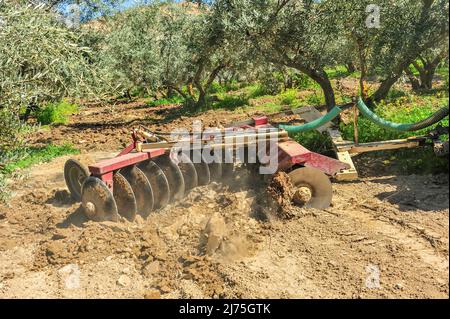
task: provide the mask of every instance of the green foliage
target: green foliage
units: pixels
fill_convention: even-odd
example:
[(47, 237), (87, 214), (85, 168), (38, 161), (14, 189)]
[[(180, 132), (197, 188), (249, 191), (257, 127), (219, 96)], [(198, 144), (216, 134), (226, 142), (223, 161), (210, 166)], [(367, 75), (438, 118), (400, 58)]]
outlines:
[(3, 168), (1, 172), (6, 175), (14, 172), (19, 169), (24, 169), (36, 164), (50, 161), (54, 158), (70, 154), (79, 154), (79, 151), (70, 144), (56, 145), (51, 144), (44, 147), (38, 148), (30, 148), (25, 150), (25, 154), (18, 160), (8, 164)]
[(123, 90), (140, 90), (147, 89), (156, 90), (160, 84), (160, 75), (162, 72), (162, 68), (160, 56), (160, 43), (157, 39), (162, 36), (158, 28), (160, 21), (159, 6), (149, 6), (145, 8), (138, 8), (126, 11), (109, 19), (106, 25), (107, 31), (102, 42), (100, 49), (98, 62), (101, 69), (105, 70), (106, 79), (117, 87)]
[(8, 191), (7, 186), (6, 179), (7, 179), (5, 174), (3, 174), (0, 170), (0, 203), (5, 202), (6, 200), (9, 196), (10, 195)]
[(223, 93), (227, 92), (226, 87), (222, 85), (217, 82), (213, 82), (210, 87), (208, 91), (210, 94)]
[(283, 85), (281, 81), (280, 83), (280, 80), (273, 76), (265, 76), (261, 82), (262, 88), (262, 89), (266, 94), (273, 95), (279, 94), (283, 89)]
[(70, 144), (56, 145), (51, 144), (44, 147), (36, 148), (29, 148), (15, 149), (7, 153), (6, 159), (2, 158), (6, 153), (0, 153), (0, 202), (7, 200), (10, 194), (7, 186), (7, 178), (11, 176), (15, 172), (20, 169), (24, 169), (36, 164), (49, 161), (54, 158), (69, 154), (79, 154), (79, 151)]
[(248, 91), (249, 89), (248, 98), (251, 99), (263, 96), (269, 94), (269, 91), (264, 85), (260, 84), (255, 84), (255, 85), (247, 87)]
[(330, 79), (343, 78), (353, 75), (353, 74), (348, 72), (347, 68), (341, 65), (338, 65), (333, 68), (327, 69), (326, 70), (326, 71)]
[(240, 89), (242, 84), (239, 83), (235, 81), (233, 81), (222, 85), (221, 84), (217, 82), (213, 82), (210, 87), (208, 91), (211, 94), (223, 93), (227, 93), (231, 91), (236, 91)]
[(309, 95), (307, 99), (307, 103), (310, 105), (322, 105), (324, 102), (323, 94), (317, 94), (316, 92), (313, 94)]
[(7, 197), (9, 193), (6, 184), (7, 173), (4, 171), (4, 167), (16, 159), (21, 157), (23, 155), (23, 151), (22, 147), (24, 143), (24, 137), (30, 128), (19, 121), (19, 118), (11, 111), (7, 108), (0, 108), (0, 202), (4, 201)]
[(306, 75), (302, 73), (295, 73), (294, 80), (294, 84), (295, 88), (300, 89), (307, 89), (313, 87), (315, 86), (313, 85), (317, 85), (311, 78)]
[[(92, 50), (84, 45), (85, 30), (81, 29), (77, 30), (69, 28), (59, 21), (55, 13), (40, 5), (34, 5), (26, 1), (18, 1), (9, 0), (0, 2), (0, 141), (0, 168), (2, 178), (5, 179), (5, 172), (1, 170), (20, 155), (26, 133), (31, 129), (20, 122), (19, 117), (20, 110), (32, 100), (40, 104), (50, 101), (59, 100), (65, 96), (90, 98), (99, 96), (99, 83), (91, 62)], [(6, 191), (1, 187), (0, 193)]]
[[(437, 157), (432, 148), (433, 147), (419, 147), (421, 148), (395, 150), (389, 151), (383, 151), (365, 154), (362, 156), (371, 158), (372, 163), (376, 161), (381, 162), (384, 166), (389, 167), (389, 171), (394, 171), (401, 175), (420, 174), (441, 174), (449, 172), (449, 161), (448, 156), (444, 157)], [(366, 161), (365, 157), (362, 161)]]
[(20, 122), (18, 116), (17, 116), (7, 108), (2, 108), (4, 109), (0, 109), (0, 168), (6, 159), (6, 154), (10, 153), (21, 146), (23, 141), (22, 140), (23, 134), (27, 129), (25, 125)]
[[(440, 104), (435, 107), (431, 104), (427, 103), (423, 104), (409, 104), (404, 102), (406, 101), (401, 99), (391, 103), (384, 103), (380, 104), (375, 108), (375, 112), (381, 117), (387, 120), (398, 123), (414, 123), (422, 120), (432, 115), (439, 107), (443, 107), (444, 103)], [(430, 128), (415, 132), (400, 132), (383, 128), (363, 117), (358, 118), (358, 125), (359, 139), (360, 143), (397, 139), (423, 134), (430, 130)], [(344, 139), (353, 140), (354, 131), (354, 127), (353, 123), (346, 125), (341, 122), (340, 129)], [(448, 117), (441, 122), (442, 125), (448, 125)]]
[(297, 103), (297, 94), (298, 94), (297, 90), (293, 89), (288, 89), (290, 90), (287, 90), (280, 95), (281, 101), (280, 99), (281, 104), (286, 105), (290, 105), (295, 104), (296, 101)]
[(74, 104), (70, 104), (68, 101), (63, 101), (58, 103), (52, 103), (48, 104), (40, 110), (37, 115), (37, 119), (39, 123), (43, 125), (54, 124), (66, 124), (68, 120), (68, 116), (78, 112), (78, 106)]
[(326, 134), (322, 134), (315, 130), (311, 131), (305, 132), (295, 134), (292, 138), (308, 149), (315, 152), (323, 154), (329, 154), (333, 151), (332, 142), (330, 136)]
[(40, 6), (14, 4), (4, 4), (0, 1), (0, 15), (2, 19), (0, 30), (0, 42), (2, 46), (0, 52), (0, 105), (9, 106), (11, 111), (17, 111), (21, 105), (28, 103), (33, 96), (39, 101), (56, 100), (67, 95), (74, 97), (81, 96), (96, 96), (95, 88), (100, 87), (94, 83), (93, 69), (88, 60), (92, 52), (89, 48), (83, 46), (82, 39), (84, 34), (81, 30), (76, 32), (68, 28), (58, 20), (56, 15)]
[(233, 110), (237, 108), (242, 107), (248, 104), (248, 98), (244, 95), (224, 95), (222, 99), (213, 103), (213, 108), (216, 109), (224, 109)]
[(271, 113), (275, 113), (280, 112), (285, 108), (280, 103), (276, 102), (266, 102), (253, 108), (262, 112)]
[(177, 95), (169, 98), (164, 98), (156, 100), (153, 100), (146, 103), (149, 107), (152, 107), (164, 105), (183, 104), (185, 101), (186, 100), (182, 97)]

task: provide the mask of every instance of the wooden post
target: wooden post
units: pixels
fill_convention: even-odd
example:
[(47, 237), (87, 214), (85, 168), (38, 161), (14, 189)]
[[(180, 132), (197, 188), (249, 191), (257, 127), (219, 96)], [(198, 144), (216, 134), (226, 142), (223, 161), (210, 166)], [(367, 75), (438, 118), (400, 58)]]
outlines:
[(358, 145), (359, 143), (358, 123), (359, 110), (358, 109), (355, 103), (354, 110), (354, 119), (353, 117), (354, 125), (354, 141), (355, 145)]

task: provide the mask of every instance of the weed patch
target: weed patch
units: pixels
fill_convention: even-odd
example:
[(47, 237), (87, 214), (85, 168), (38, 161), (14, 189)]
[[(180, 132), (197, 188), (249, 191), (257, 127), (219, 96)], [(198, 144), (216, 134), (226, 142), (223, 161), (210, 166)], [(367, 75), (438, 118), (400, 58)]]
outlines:
[(6, 175), (10, 174), (19, 169), (24, 169), (36, 164), (50, 161), (54, 158), (70, 154), (79, 154), (79, 151), (70, 144), (56, 145), (51, 144), (44, 147), (38, 148), (30, 148), (25, 150), (25, 154), (19, 159), (15, 161), (9, 163), (2, 169), (2, 173)]
[(146, 103), (149, 107), (154, 107), (164, 105), (183, 104), (185, 101), (186, 100), (182, 97), (177, 95), (169, 98), (164, 98), (156, 100), (153, 100)]
[(78, 106), (74, 104), (71, 104), (66, 101), (64, 101), (57, 103), (51, 103), (47, 105), (37, 112), (37, 120), (40, 124), (44, 125), (55, 124), (66, 124), (68, 120), (68, 116), (78, 112)]

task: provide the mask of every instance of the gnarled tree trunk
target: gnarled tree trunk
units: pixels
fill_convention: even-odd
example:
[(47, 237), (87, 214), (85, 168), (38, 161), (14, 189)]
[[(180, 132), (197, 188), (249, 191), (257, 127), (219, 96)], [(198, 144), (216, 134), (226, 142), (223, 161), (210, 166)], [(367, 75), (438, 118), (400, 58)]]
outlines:
[(197, 106), (203, 106), (207, 104), (207, 92), (211, 85), (214, 81), (218, 75), (220, 71), (224, 69), (227, 65), (223, 63), (221, 63), (214, 68), (209, 75), (208, 78), (204, 84), (203, 85), (201, 79), (201, 75), (203, 72), (204, 67), (202, 64), (197, 71), (196, 75), (194, 78), (193, 82), (199, 92), (199, 96), (197, 102)]
[(296, 61), (294, 61), (285, 56), (283, 63), (287, 66), (291, 67), (309, 76), (314, 81), (319, 84), (324, 94), (325, 99), (325, 103), (329, 112), (336, 105), (336, 101), (333, 87), (329, 78), (327, 74), (323, 68), (318, 68), (316, 69), (310, 66), (305, 65)]
[(420, 65), (417, 61), (413, 61), (412, 64), (416, 69), (419, 73), (419, 77), (415, 76), (408, 66), (405, 70), (405, 72), (410, 80), (413, 90), (417, 91), (424, 90), (428, 90), (432, 89), (434, 76), (437, 68), (442, 61), (448, 56), (448, 48), (445, 49), (433, 59), (420, 58), (422, 65)]

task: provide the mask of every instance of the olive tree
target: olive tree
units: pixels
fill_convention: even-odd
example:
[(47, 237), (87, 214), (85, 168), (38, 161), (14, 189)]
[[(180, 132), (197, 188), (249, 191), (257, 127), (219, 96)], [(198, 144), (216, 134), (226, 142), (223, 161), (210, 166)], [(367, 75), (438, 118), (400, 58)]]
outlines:
[(100, 27), (100, 32), (105, 35), (100, 45), (99, 60), (99, 69), (103, 70), (104, 79), (119, 89), (129, 93), (132, 89), (144, 90), (151, 92), (159, 87), (160, 62), (159, 49), (161, 38), (161, 34), (157, 28), (159, 16), (159, 7), (155, 6), (148, 6), (135, 8), (116, 15), (107, 21), (104, 25)]
[[(420, 54), (418, 60), (413, 61), (412, 64), (405, 69), (405, 72), (409, 79), (411, 83), (413, 90), (418, 91), (424, 90), (428, 90), (432, 89), (434, 76), (438, 67), (444, 60), (448, 59), (448, 42), (444, 41), (440, 47), (434, 48), (428, 50), (422, 54)], [(416, 76), (413, 70), (415, 68), (419, 74)]]
[(328, 0), (322, 3), (331, 12), (335, 12), (334, 16), (341, 30), (340, 34), (345, 34), (348, 39), (353, 42), (357, 52), (358, 60), (362, 73), (362, 81), (368, 73), (380, 76), (381, 82), (379, 87), (368, 99), (369, 103), (377, 102), (385, 98), (393, 84), (408, 70), (409, 66), (426, 53), (444, 46), (448, 46), (448, 0), (418, 0), (408, 1), (372, 0), (359, 0), (337, 1)]
[(248, 0), (217, 0), (212, 7), (221, 12), (228, 36), (232, 38), (240, 38), (238, 41), (251, 43), (254, 48), (254, 52), (263, 56), (266, 61), (294, 69), (305, 74), (318, 83), (323, 90), (326, 104), (331, 109), (335, 104), (335, 96), (331, 82), (325, 70), (326, 66), (333, 62), (334, 57), (327, 48), (336, 39), (337, 27), (333, 21), (332, 17), (328, 15), (321, 2), (302, 0), (266, 0), (255, 2)]
[(43, 101), (58, 99), (64, 96), (96, 96), (95, 88), (97, 87), (88, 59), (91, 51), (80, 44), (83, 36), (81, 31), (71, 30), (61, 23), (55, 14), (39, 6), (29, 5), (19, 1), (2, 1), (0, 5), (0, 169), (12, 158), (23, 140), (24, 126), (19, 119), (20, 107), (27, 105), (31, 98)]
[(242, 68), (243, 64), (247, 62), (248, 47), (236, 38), (228, 37), (222, 11), (213, 6), (213, 8), (203, 6), (198, 10), (202, 12), (196, 15), (197, 17), (191, 27), (189, 51), (193, 58), (192, 62), (193, 72), (188, 82), (188, 86), (193, 85), (196, 87), (198, 92), (197, 105), (208, 105), (207, 97), (208, 90), (219, 75), (227, 70), (234, 70)]

